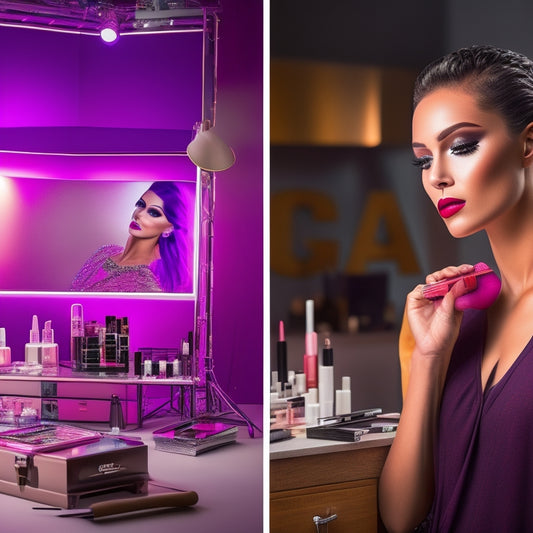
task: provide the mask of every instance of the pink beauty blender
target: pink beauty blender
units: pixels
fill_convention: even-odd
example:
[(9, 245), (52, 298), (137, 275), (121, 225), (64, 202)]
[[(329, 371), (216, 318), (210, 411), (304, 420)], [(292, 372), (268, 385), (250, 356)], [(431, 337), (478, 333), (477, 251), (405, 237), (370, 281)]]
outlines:
[(485, 309), (491, 306), (497, 298), (500, 292), (501, 286), (501, 282), (498, 276), (484, 263), (481, 262), (474, 265), (474, 275), (478, 272), (484, 272), (476, 276), (477, 282), (477, 288), (471, 292), (463, 295), (456, 299), (455, 304), (456, 309), (460, 310), (471, 309)]
[(474, 265), (474, 272), (423, 286), (423, 293), (426, 298), (431, 299), (435, 299), (442, 298), (451, 288), (456, 283), (460, 280), (464, 280), (465, 285), (470, 288), (476, 288), (471, 291), (457, 298), (455, 302), (455, 307), (457, 310), (474, 309), (485, 309), (491, 306), (498, 296), (501, 288), (501, 282), (497, 275), (484, 263), (481, 262)]

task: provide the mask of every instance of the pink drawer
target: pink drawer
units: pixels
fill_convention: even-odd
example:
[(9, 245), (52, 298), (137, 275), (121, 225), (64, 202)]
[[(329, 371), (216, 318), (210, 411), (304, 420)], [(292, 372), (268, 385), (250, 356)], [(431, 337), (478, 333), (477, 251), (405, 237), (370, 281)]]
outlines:
[(135, 385), (127, 385), (123, 384), (90, 382), (91, 383), (77, 382), (63, 382), (59, 381), (57, 384), (57, 397), (64, 398), (105, 399), (110, 399), (113, 394), (117, 395), (122, 400), (130, 400), (135, 401), (137, 397), (137, 389)]
[[(67, 399), (63, 398), (57, 400), (57, 415), (59, 421), (100, 422), (108, 422), (110, 415), (110, 408), (111, 402), (108, 400), (82, 399)], [(137, 405), (135, 402), (121, 401), (124, 418), (127, 424), (133, 424), (137, 423)]]
[(19, 380), (0, 380), (0, 395), (34, 396), (38, 397), (41, 396), (41, 381)]

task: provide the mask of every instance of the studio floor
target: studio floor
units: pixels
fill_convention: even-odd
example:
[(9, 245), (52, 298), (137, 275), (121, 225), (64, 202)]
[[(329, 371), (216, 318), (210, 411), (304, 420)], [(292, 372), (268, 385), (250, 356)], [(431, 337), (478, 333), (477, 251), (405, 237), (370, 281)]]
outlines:
[[(112, 533), (124, 533), (166, 531), (178, 531), (200, 533), (260, 533), (263, 528), (263, 435), (256, 430), (254, 439), (249, 437), (246, 426), (239, 426), (237, 442), (196, 456), (188, 456), (155, 450), (152, 432), (176, 421), (171, 416), (166, 415), (147, 419), (142, 428), (123, 432), (125, 436), (140, 436), (148, 446), (148, 468), (151, 481), (156, 484), (199, 493), (199, 502), (193, 507), (181, 510), (162, 511), (95, 520), (73, 517), (58, 517), (54, 511), (32, 509), (38, 503), (0, 493), (1, 533), (19, 533), (23, 531), (37, 531), (45, 533), (68, 530), (78, 533), (101, 531)], [(242, 410), (257, 426), (262, 427), (262, 405), (243, 405)], [(122, 493), (112, 493), (113, 497), (121, 497)], [(79, 506), (85, 506), (86, 502), (82, 499)]]

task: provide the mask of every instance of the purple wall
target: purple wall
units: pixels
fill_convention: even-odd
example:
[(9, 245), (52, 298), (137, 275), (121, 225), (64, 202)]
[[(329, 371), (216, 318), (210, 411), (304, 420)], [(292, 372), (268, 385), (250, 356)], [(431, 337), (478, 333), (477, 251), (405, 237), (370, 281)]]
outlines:
[[(0, 28), (0, 48), (11, 52), (0, 57), (0, 126), (70, 126), (190, 129), (199, 116), (199, 75), (198, 35), (189, 36), (181, 46), (174, 46), (173, 35), (122, 38), (113, 48), (103, 45), (97, 38)], [(233, 168), (216, 176), (214, 303), (214, 354), (216, 371), (221, 385), (237, 401), (243, 403), (262, 403), (263, 296), (262, 223), (263, 162), (262, 141), (262, 2), (255, 1), (222, 0), (219, 49), (217, 131), (236, 150), (237, 162)], [(134, 347), (176, 345), (180, 336), (190, 328), (190, 303), (182, 313), (179, 302), (87, 299), (88, 319), (107, 314), (129, 315), (136, 338), (131, 341)], [(58, 341), (68, 336), (68, 311), (72, 302), (67, 298), (21, 298), (3, 297), (0, 301), (0, 326), (6, 327), (9, 344), (21, 348), (26, 341), (32, 314), (37, 313), (42, 322), (52, 318)], [(0, 234), (0, 246), (25, 245), (9, 243), (9, 227), (7, 223)], [(72, 178), (93, 178), (86, 169), (79, 169), (75, 163)], [(46, 177), (48, 159), (39, 160), (41, 176)], [(160, 170), (168, 178), (168, 161), (164, 161)], [(154, 165), (154, 180), (162, 177)], [(50, 216), (54, 216), (53, 202), (50, 198)], [(13, 354), (20, 359), (20, 351), (17, 347)], [(69, 350), (60, 344), (60, 350)]]
[(263, 39), (262, 2), (258, 0), (222, 0), (222, 8), (220, 29), (217, 130), (235, 150), (237, 159), (235, 166), (217, 175), (217, 198), (215, 227), (214, 318), (214, 345), (217, 375), (222, 386), (236, 401), (262, 403), (263, 321), (263, 77)]

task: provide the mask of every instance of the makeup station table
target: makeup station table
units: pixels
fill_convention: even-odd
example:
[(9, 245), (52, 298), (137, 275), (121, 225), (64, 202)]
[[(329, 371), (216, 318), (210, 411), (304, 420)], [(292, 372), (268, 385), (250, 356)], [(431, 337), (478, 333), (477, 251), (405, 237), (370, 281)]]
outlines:
[[(263, 528), (263, 480), (262, 476), (263, 460), (263, 440), (259, 435), (251, 439), (245, 426), (239, 427), (237, 442), (194, 457), (155, 450), (152, 434), (154, 430), (176, 422), (173, 416), (151, 418), (145, 421), (144, 428), (122, 432), (126, 436), (140, 437), (148, 446), (148, 466), (150, 479), (159, 485), (177, 488), (187, 491), (197, 491), (200, 501), (193, 507), (181, 510), (166, 510), (129, 516), (125, 515), (94, 521), (88, 519), (72, 517), (58, 517), (54, 511), (34, 510), (40, 504), (21, 498), (0, 494), (1, 525), (0, 530), (4, 533), (70, 531), (81, 533), (100, 531), (107, 533), (141, 533), (161, 531), (173, 531), (197, 533), (260, 533)], [(258, 425), (262, 426), (262, 405), (245, 405), (240, 408)], [(104, 498), (124, 497), (123, 493), (109, 493)], [(82, 498), (81, 505), (85, 506)]]
[(358, 442), (350, 443), (300, 437), (270, 444), (270, 533), (302, 533), (315, 531), (314, 516), (326, 518), (336, 514), (336, 518), (330, 522), (330, 531), (356, 531), (360, 533), (373, 533), (385, 531), (379, 518), (377, 499), (377, 486), (380, 473), (394, 437), (389, 434), (367, 434)]

